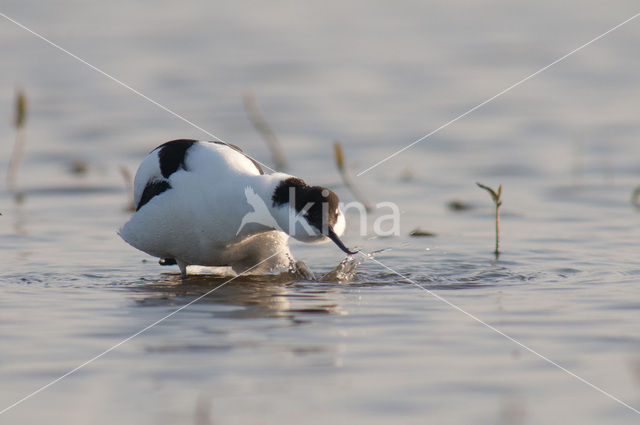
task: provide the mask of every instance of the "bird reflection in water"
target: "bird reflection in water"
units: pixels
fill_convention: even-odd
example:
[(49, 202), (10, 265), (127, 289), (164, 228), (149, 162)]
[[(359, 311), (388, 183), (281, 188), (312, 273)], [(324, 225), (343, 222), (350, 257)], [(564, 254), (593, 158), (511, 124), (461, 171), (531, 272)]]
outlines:
[(286, 273), (278, 275), (242, 276), (233, 279), (212, 275), (194, 275), (183, 281), (178, 275), (166, 276), (160, 279), (130, 288), (137, 294), (136, 299), (137, 305), (145, 307), (158, 306), (171, 306), (180, 307), (203, 295), (208, 294), (187, 309), (203, 312), (202, 305), (207, 305), (211, 307), (204, 310), (209, 316), (229, 318), (252, 318), (285, 317), (296, 319), (305, 314), (345, 314), (329, 294), (342, 292), (339, 286), (326, 282), (298, 281)]

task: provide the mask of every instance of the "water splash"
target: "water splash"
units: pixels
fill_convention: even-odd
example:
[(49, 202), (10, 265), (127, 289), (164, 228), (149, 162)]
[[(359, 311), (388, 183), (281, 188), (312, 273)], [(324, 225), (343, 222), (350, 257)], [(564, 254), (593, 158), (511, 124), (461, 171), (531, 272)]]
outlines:
[(380, 253), (388, 250), (388, 248), (377, 250), (368, 253), (357, 251), (362, 256), (350, 255), (346, 257), (334, 268), (318, 279), (310, 268), (302, 261), (297, 261), (288, 255), (289, 263), (287, 272), (282, 272), (281, 277), (296, 280), (302, 280), (322, 282), (327, 282), (344, 283), (356, 280), (356, 269), (362, 263)]
[(352, 281), (356, 279), (356, 270), (358, 266), (366, 261), (367, 259), (372, 258), (377, 254), (385, 251), (389, 249), (381, 249), (366, 253), (359, 251), (359, 253), (363, 255), (360, 257), (353, 255), (348, 256), (344, 259), (333, 269), (321, 277), (318, 281), (325, 282), (331, 282), (344, 283)]
[(314, 273), (312, 271), (303, 261), (297, 261), (294, 263), (295, 271), (295, 275), (300, 279), (313, 281), (317, 280)]
[(304, 280), (315, 281), (317, 280), (314, 273), (311, 270), (303, 261), (297, 261), (287, 254), (287, 257), (289, 261), (288, 269), (286, 273), (282, 273), (283, 275), (286, 274), (287, 278), (295, 280)]

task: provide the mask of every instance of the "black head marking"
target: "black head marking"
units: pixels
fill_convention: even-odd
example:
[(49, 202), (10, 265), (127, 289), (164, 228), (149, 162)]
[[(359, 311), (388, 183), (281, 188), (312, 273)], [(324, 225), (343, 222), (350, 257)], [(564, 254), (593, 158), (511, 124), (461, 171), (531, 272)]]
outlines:
[(188, 139), (179, 139), (177, 140), (169, 141), (158, 147), (153, 151), (158, 150), (159, 161), (161, 172), (163, 177), (167, 178), (180, 168), (187, 169), (184, 162), (187, 150), (194, 144), (198, 142), (196, 140)]
[(147, 183), (145, 187), (139, 202), (136, 208), (136, 212), (137, 211), (154, 197), (158, 195), (171, 188), (171, 186), (168, 181), (162, 180), (152, 180)]
[(290, 202), (290, 192), (292, 187), (295, 200), (295, 210), (299, 213), (304, 210), (308, 203), (312, 203), (304, 215), (309, 223), (322, 232), (323, 229), (331, 228), (336, 224), (338, 217), (339, 198), (336, 194), (328, 189), (318, 186), (309, 186), (301, 179), (292, 177), (281, 182), (276, 188), (272, 196), (273, 206), (283, 205)]
[(299, 189), (303, 188), (308, 186), (302, 179), (291, 177), (280, 182), (273, 192), (272, 198), (273, 206), (277, 206), (282, 205), (289, 202), (289, 194), (290, 196), (289, 188), (292, 187)]
[(259, 172), (260, 175), (264, 175), (264, 171), (258, 162), (244, 153), (242, 149), (236, 145), (229, 143), (221, 141), (213, 141), (212, 143), (223, 145), (227, 146), (241, 153), (248, 159), (252, 162)]

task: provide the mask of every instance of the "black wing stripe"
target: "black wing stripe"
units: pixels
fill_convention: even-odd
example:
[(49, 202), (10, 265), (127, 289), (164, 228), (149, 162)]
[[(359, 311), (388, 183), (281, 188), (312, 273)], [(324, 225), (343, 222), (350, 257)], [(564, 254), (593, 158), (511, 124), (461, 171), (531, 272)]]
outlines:
[(180, 168), (186, 169), (185, 158), (187, 151), (193, 144), (197, 143), (197, 140), (187, 139), (179, 139), (177, 140), (169, 141), (158, 147), (159, 151), (158, 155), (159, 157), (159, 163), (162, 175), (164, 178), (168, 178), (172, 174)]
[(136, 212), (139, 210), (154, 197), (164, 192), (169, 189), (171, 189), (171, 185), (167, 181), (163, 180), (154, 180), (147, 183), (143, 192), (140, 200), (136, 208)]
[[(168, 178), (172, 174), (181, 168), (187, 170), (185, 163), (186, 151), (194, 144), (198, 141), (191, 139), (177, 139), (165, 143), (154, 149), (159, 151), (159, 162), (161, 173), (164, 178)], [(260, 175), (265, 175), (264, 171), (258, 162), (244, 153), (240, 147), (230, 143), (219, 141), (212, 141), (211, 143), (227, 146), (242, 154), (253, 163)]]

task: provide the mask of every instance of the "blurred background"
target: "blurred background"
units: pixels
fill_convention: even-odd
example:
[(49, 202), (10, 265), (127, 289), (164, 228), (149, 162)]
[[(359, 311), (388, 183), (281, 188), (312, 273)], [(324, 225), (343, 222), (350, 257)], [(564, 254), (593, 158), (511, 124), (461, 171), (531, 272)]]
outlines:
[[(638, 214), (629, 200), (640, 182), (639, 143), (640, 133), (640, 18), (634, 20), (401, 154), (358, 177), (354, 176), (367, 168), (639, 12), (635, 1), (444, 1), (212, 2), (204, 1), (104, 2), (3, 0), (1, 12), (227, 142), (235, 144), (263, 163), (274, 164), (267, 146), (248, 118), (242, 96), (252, 93), (261, 112), (278, 137), (288, 163), (286, 171), (311, 183), (333, 187), (345, 203), (353, 200), (335, 168), (332, 143), (340, 139), (354, 184), (374, 203), (392, 201), (401, 208), (401, 235), (388, 239), (363, 234), (352, 220), (344, 243), (365, 249), (394, 248), (379, 259), (479, 314), (632, 404), (640, 405), (637, 275)], [(36, 423), (53, 414), (66, 423), (197, 423), (381, 422), (402, 418), (403, 423), (541, 423), (562, 417), (564, 423), (637, 423), (635, 413), (525, 352), (371, 263), (363, 264), (357, 286), (246, 286), (211, 300), (163, 330), (141, 338), (68, 383), (62, 383), (7, 413), (8, 423)], [(16, 181), (24, 198), (19, 204), (4, 186), (0, 192), (0, 280), (2, 288), (0, 336), (11, 344), (0, 353), (1, 409), (201, 293), (175, 291), (175, 276), (120, 240), (115, 231), (127, 220), (128, 181), (145, 155), (160, 143), (177, 138), (212, 138), (0, 16), (0, 169), (4, 178), (16, 142), (15, 103), (17, 89), (27, 97), (24, 156)], [(295, 243), (292, 252), (319, 273), (335, 266), (343, 254), (329, 245), (309, 246)], [(498, 261), (493, 255), (492, 200), (474, 182), (503, 187), (503, 253)], [(408, 233), (417, 228), (435, 233), (435, 238), (411, 238)], [(448, 204), (460, 200), (469, 210), (455, 213)], [(389, 210), (370, 214), (369, 223)]]

